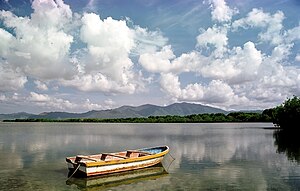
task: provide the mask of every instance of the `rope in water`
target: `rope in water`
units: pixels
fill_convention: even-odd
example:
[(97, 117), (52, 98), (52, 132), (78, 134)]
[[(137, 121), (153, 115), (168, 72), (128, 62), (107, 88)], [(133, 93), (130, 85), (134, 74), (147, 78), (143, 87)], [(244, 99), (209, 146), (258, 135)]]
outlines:
[(168, 153), (172, 158), (174, 160), (176, 159), (169, 153), (171, 152)]
[(168, 154), (172, 159), (172, 161), (171, 161), (166, 169), (167, 173), (169, 170), (169, 168), (175, 159), (169, 152)]
[(78, 165), (74, 171), (68, 178), (67, 180), (69, 180), (78, 170), (80, 166), (80, 163), (78, 163)]

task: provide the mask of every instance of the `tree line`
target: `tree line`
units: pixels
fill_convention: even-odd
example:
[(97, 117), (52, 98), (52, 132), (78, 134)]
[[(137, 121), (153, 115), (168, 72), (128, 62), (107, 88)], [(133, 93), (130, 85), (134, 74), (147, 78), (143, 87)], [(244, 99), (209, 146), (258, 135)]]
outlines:
[(296, 127), (299, 126), (300, 120), (300, 98), (294, 95), (292, 98), (289, 98), (285, 100), (282, 104), (276, 107), (269, 109), (264, 110), (262, 114), (265, 115), (270, 116), (270, 119), (271, 117), (273, 123), (278, 126), (282, 129), (289, 130), (296, 130)]
[(269, 116), (260, 113), (242, 112), (232, 112), (227, 115), (223, 113), (215, 113), (195, 114), (183, 116), (176, 115), (156, 116), (143, 117), (125, 118), (113, 118), (109, 119), (93, 118), (83, 118), (61, 119), (23, 119), (7, 120), (3, 120), (6, 122), (10, 121), (17, 122), (84, 122), (82, 123), (89, 122), (116, 123), (199, 123), (222, 122), (272, 122)]
[(4, 122), (78, 122), (87, 123), (91, 122), (98, 123), (202, 123), (225, 122), (273, 122), (277, 126), (278, 126), (282, 129), (295, 129), (295, 124), (299, 124), (300, 120), (300, 98), (296, 96), (291, 97), (286, 100), (280, 105), (274, 108), (266, 109), (261, 113), (245, 112), (232, 112), (227, 114), (221, 113), (215, 113), (195, 114), (183, 116), (176, 115), (156, 116), (143, 117), (125, 118), (113, 118), (109, 119), (93, 118), (83, 118), (61, 119), (26, 119), (4, 120)]

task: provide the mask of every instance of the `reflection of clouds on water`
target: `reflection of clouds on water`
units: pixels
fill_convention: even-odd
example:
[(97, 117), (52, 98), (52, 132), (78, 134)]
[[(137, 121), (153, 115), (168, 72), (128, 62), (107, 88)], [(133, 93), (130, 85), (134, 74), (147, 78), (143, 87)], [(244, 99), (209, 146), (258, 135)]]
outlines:
[[(232, 185), (233, 188), (237, 188), (241, 190), (251, 190), (262, 191), (267, 190), (268, 187), (267, 182), (263, 173), (261, 169), (257, 168), (247, 168), (228, 164), (230, 165), (225, 165), (218, 168), (211, 169), (207, 169), (203, 172), (203, 176), (206, 177), (213, 177), (213, 179), (209, 178), (205, 178), (200, 181), (204, 182), (207, 181), (213, 183), (212, 185), (218, 185), (217, 181), (218, 182), (225, 182), (229, 185)], [(244, 188), (242, 187), (245, 186)]]
[[(208, 160), (219, 164), (229, 161), (234, 157), (242, 159), (245, 158), (253, 158), (262, 157), (274, 152), (273, 142), (267, 142), (273, 139), (266, 139), (263, 129), (260, 131), (248, 129), (242, 129), (236, 124), (218, 124), (219, 128), (215, 128), (216, 124), (118, 124), (48, 124), (47, 122), (46, 127), (25, 127), (20, 138), (20, 131), (12, 132), (9, 136), (5, 138), (5, 145), (10, 147), (10, 151), (14, 153), (18, 150), (25, 150), (28, 155), (32, 154), (39, 159), (33, 159), (32, 161), (38, 161), (46, 159), (47, 152), (54, 150), (65, 152), (70, 155), (77, 154), (91, 154), (101, 152), (117, 151), (129, 148), (150, 147), (148, 146), (168, 144), (171, 148), (171, 152), (177, 159), (175, 163), (179, 163), (183, 157), (189, 160), (198, 162), (204, 160)], [(24, 144), (19, 143), (21, 140)]]
[(11, 171), (15, 170), (22, 169), (24, 165), (23, 162), (23, 161), (20, 155), (16, 153), (5, 153), (7, 154), (2, 154), (0, 155), (0, 159), (1, 161), (5, 161), (5, 164), (1, 165), (1, 169), (0, 171), (7, 171), (7, 170)]
[[(61, 168), (65, 167), (65, 157), (78, 154), (92, 154), (102, 152), (118, 151), (126, 149), (132, 149), (160, 145), (169, 145), (171, 149), (170, 153), (175, 159), (169, 169), (172, 177), (163, 177), (162, 179), (166, 185), (176, 185), (180, 188), (185, 189), (187, 182), (192, 182), (196, 185), (209, 188), (208, 182), (213, 182), (214, 185), (226, 181), (234, 185), (242, 184), (243, 181), (253, 180), (255, 190), (266, 190), (270, 180), (265, 177), (269, 174), (271, 178), (275, 174), (275, 180), (280, 175), (287, 177), (294, 175), (300, 176), (300, 166), (291, 162), (282, 154), (278, 154), (274, 146), (273, 131), (250, 127), (266, 126), (266, 124), (158, 124), (91, 124), (65, 123), (61, 124), (57, 123), (24, 123), (11, 124), (15, 127), (7, 129), (0, 136), (0, 159), (3, 161), (8, 161), (7, 168), (15, 169), (24, 168), (38, 167), (42, 164), (45, 165), (49, 162)], [(143, 182), (143, 184), (151, 184), (151, 182)], [(127, 185), (126, 188), (130, 189), (131, 185)]]

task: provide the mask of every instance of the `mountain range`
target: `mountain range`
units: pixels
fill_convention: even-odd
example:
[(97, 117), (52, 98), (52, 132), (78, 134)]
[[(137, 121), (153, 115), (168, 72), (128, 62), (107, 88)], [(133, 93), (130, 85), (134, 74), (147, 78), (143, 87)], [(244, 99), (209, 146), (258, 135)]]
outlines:
[(188, 103), (182, 102), (184, 103), (176, 103), (166, 106), (160, 106), (148, 104), (143, 105), (134, 107), (135, 106), (122, 106), (118, 108), (105, 110), (92, 110), (87, 112), (81, 113), (57, 112), (45, 112), (38, 114), (33, 114), (22, 112), (18, 113), (6, 114), (0, 114), (0, 120), (10, 119), (33, 119), (31, 118), (38, 119), (42, 118), (49, 119), (57, 119), (80, 118), (100, 118), (104, 119), (111, 118), (121, 118), (144, 117), (155, 116), (176, 115), (183, 116), (187, 115), (209, 113), (222, 113), (226, 114), (230, 112), (217, 108), (203, 105), (199, 104)]

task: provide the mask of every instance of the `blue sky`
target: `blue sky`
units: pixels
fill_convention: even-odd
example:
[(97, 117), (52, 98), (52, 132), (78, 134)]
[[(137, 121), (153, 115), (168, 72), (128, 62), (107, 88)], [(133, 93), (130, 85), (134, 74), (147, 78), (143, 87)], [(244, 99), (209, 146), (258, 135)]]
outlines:
[(198, 103), (228, 110), (266, 109), (280, 104), (289, 97), (300, 95), (300, 16), (299, 12), (300, 2), (295, 0), (288, 0), (275, 2), (271, 0), (260, 1), (256, 0), (187, 0), (183, 1), (143, 0), (92, 0), (88, 1), (76, 0), (30, 0), (26, 1), (14, 0), (0, 0), (0, 113), (27, 112), (36, 113), (51, 111), (81, 112), (114, 108), (124, 105), (138, 106), (144, 104), (167, 105), (176, 102), (185, 102)]

